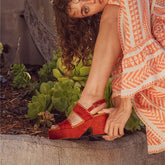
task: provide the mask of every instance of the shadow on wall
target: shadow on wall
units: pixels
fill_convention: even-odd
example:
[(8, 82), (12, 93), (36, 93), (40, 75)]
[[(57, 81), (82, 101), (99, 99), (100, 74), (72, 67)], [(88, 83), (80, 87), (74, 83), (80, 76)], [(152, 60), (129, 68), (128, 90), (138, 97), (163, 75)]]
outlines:
[(51, 60), (52, 56), (52, 51), (58, 47), (56, 43), (57, 43), (57, 37), (55, 27), (55, 20), (53, 10), (50, 1), (40, 0), (17, 0), (13, 1), (9, 0), (2, 0), (1, 3), (1, 35), (0, 42), (6, 45), (7, 52), (6, 50), (4, 54), (5, 69), (9, 68), (10, 65), (16, 63), (21, 63), (33, 65), (41, 65), (47, 61)]

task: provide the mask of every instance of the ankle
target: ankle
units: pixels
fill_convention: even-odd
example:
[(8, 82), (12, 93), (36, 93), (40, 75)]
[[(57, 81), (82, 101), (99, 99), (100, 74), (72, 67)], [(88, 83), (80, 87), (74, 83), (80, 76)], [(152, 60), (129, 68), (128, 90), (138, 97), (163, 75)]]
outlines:
[(104, 98), (104, 96), (102, 95), (95, 95), (87, 93), (82, 93), (81, 98), (80, 96), (79, 103), (81, 104), (86, 108), (88, 108), (95, 102), (99, 100)]

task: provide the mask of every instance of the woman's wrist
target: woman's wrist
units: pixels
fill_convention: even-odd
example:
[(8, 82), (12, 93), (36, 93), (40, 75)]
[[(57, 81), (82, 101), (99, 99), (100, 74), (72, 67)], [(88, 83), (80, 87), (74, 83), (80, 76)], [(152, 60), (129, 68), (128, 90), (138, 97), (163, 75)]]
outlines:
[(113, 102), (114, 106), (120, 110), (121, 111), (128, 111), (126, 112), (131, 111), (132, 111), (132, 104), (133, 100), (132, 102), (133, 98), (134, 97), (124, 97), (124, 98), (120, 96), (116, 96), (118, 97), (113, 98)]
[(128, 112), (128, 111), (132, 111), (132, 98), (130, 97), (126, 97), (128, 98), (121, 98), (121, 102), (120, 105), (121, 110)]

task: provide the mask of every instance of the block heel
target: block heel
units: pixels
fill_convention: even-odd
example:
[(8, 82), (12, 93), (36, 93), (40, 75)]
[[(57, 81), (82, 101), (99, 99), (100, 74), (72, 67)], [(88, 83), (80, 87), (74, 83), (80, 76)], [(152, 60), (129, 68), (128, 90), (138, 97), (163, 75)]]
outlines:
[(106, 121), (108, 115), (106, 114), (93, 115), (89, 112), (92, 110), (96, 107), (106, 102), (104, 101), (106, 100), (102, 99), (94, 103), (89, 109), (85, 109), (81, 104), (77, 103), (73, 109), (73, 111), (79, 115), (83, 120), (83, 122), (81, 122), (75, 126), (72, 126), (70, 122), (67, 119), (62, 122), (58, 124), (58, 128), (56, 129), (50, 129), (49, 132), (49, 138), (52, 139), (69, 139), (78, 138), (84, 134), (90, 127), (93, 129), (93, 135), (104, 134), (104, 129)]
[(106, 121), (108, 117), (108, 115), (106, 114), (101, 114), (103, 115), (97, 116), (93, 119), (92, 125), (93, 131), (93, 135), (98, 135), (105, 134), (104, 130), (105, 128)]

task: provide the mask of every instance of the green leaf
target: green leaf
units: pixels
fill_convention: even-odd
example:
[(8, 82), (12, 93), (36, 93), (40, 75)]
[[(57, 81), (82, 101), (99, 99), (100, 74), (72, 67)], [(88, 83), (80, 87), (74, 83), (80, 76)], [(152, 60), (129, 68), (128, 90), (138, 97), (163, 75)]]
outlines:
[(23, 64), (14, 64), (12, 68), (11, 66), (12, 73), (15, 75), (17, 75), (23, 72), (25, 72), (25, 65)]
[(73, 80), (80, 81), (88, 79), (85, 77), (81, 77), (75, 76), (74, 75)]
[(40, 93), (36, 88), (35, 93), (38, 97), (40, 94)]
[(63, 97), (61, 98), (57, 98), (53, 96), (52, 97), (52, 102), (54, 106), (54, 108), (61, 112), (63, 112), (67, 109), (68, 105), (68, 103), (67, 98)]
[(64, 81), (69, 79), (66, 77), (61, 77), (63, 78), (58, 78), (58, 81)]
[(31, 78), (27, 72), (20, 72), (19, 74), (15, 75), (14, 79), (13, 80), (13, 84), (14, 88), (19, 88), (17, 89), (22, 88), (23, 88), (27, 86), (27, 84), (28, 86), (30, 82), (30, 78)]
[(32, 102), (38, 102), (38, 97), (37, 96), (33, 96), (32, 98)]
[(27, 76), (27, 78), (25, 78), (31, 80), (31, 77), (29, 73), (28, 72), (24, 72), (25, 76)]
[(111, 78), (110, 78), (107, 83), (104, 91), (104, 99), (106, 100), (107, 106), (107, 107), (111, 107), (112, 104), (110, 103), (113, 101), (110, 100), (111, 96)]
[(62, 91), (64, 90), (57, 88), (55, 88), (55, 87), (51, 89), (52, 93), (52, 96), (57, 97), (62, 97), (63, 95)]
[(83, 67), (83, 64), (81, 59), (80, 62), (77, 64), (78, 59), (75, 59), (75, 62), (72, 63), (76, 66), (75, 67), (72, 73), (73, 73), (74, 76), (79, 76), (80, 74), (80, 68)]
[(58, 69), (53, 69), (53, 76), (58, 79), (59, 78), (63, 78), (64, 77)]
[(68, 108), (67, 111), (65, 111), (66, 116), (68, 117), (71, 112), (76, 104), (78, 102), (76, 101), (77, 102), (72, 102)]
[(79, 87), (77, 88), (81, 88), (81, 84), (79, 82), (75, 82), (74, 87), (74, 88)]
[(78, 101), (79, 97), (78, 95), (72, 95), (72, 97), (71, 95), (69, 99), (70, 103), (77, 101)]
[(41, 94), (48, 94), (49, 93), (51, 88), (49, 84), (44, 82), (44, 83), (41, 84), (40, 89)]
[(53, 61), (57, 61), (58, 58), (62, 56), (62, 50), (63, 49), (59, 48), (54, 51), (53, 52)]
[(74, 81), (70, 79), (66, 80), (61, 82), (61, 88), (67, 90), (72, 89), (74, 85)]
[(80, 68), (80, 76), (88, 76), (90, 71), (90, 66), (84, 66)]
[(57, 68), (63, 73), (65, 73), (67, 71), (65, 66), (63, 65), (62, 64), (62, 59), (60, 58), (58, 58), (57, 63)]
[(125, 129), (132, 132), (137, 130), (141, 130), (141, 127), (145, 127), (144, 126), (143, 122), (139, 119), (134, 110), (135, 109), (133, 109), (130, 117), (127, 122), (125, 126)]
[(47, 99), (45, 95), (44, 94), (40, 94), (38, 97), (38, 101), (42, 106), (42, 111), (46, 110), (47, 104)]
[(42, 106), (39, 102), (36, 102), (32, 103), (28, 103), (28, 117), (31, 119), (36, 119), (38, 117), (38, 113), (42, 111)]
[(84, 86), (85, 88), (86, 81), (79, 81), (79, 82), (83, 88)]

